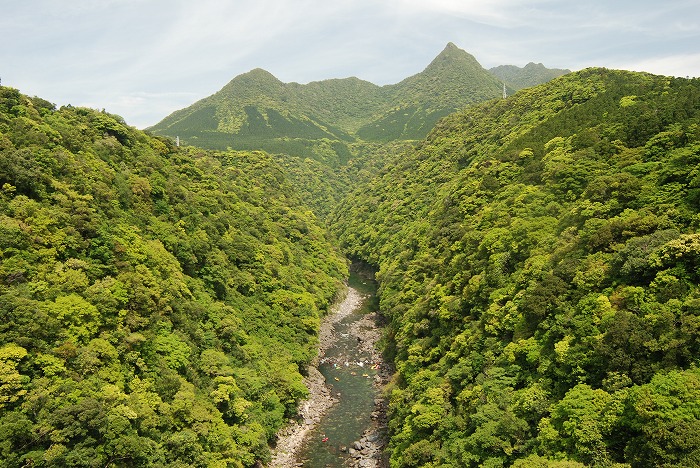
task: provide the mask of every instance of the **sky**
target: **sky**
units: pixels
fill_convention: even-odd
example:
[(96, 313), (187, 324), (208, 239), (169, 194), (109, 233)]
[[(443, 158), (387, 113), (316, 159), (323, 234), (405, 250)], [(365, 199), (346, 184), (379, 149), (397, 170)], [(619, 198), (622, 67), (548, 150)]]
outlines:
[(100, 109), (122, 116), (129, 125), (144, 129), (170, 114), (218, 91), (235, 76), (262, 67), (282, 81), (299, 83), (354, 76), (380, 85), (393, 84), (419, 72), (451, 42), (475, 57), (485, 69), (500, 65), (525, 66), (528, 62), (543, 63), (546, 67), (578, 70), (593, 66), (649, 72), (662, 75), (700, 77), (700, 0), (182, 0), (0, 0), (0, 84), (15, 87), (25, 94), (44, 98), (60, 106), (69, 104)]

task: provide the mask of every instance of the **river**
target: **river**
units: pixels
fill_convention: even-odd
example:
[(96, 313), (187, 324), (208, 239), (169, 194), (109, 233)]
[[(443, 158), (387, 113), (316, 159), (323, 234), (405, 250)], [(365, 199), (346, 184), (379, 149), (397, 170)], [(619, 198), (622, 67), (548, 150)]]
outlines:
[(371, 270), (362, 265), (353, 264), (348, 282), (348, 293), (346, 299), (324, 321), (320, 336), (320, 349), (316, 367), (310, 369), (308, 385), (312, 396), (299, 412), (307, 422), (301, 425), (304, 440), (293, 442), (296, 446), (287, 450), (295, 454), (284, 462), (280, 457), (270, 466), (299, 466), (307, 468), (350, 467), (384, 467), (386, 462), (382, 457), (386, 434), (385, 404), (380, 392), (390, 373), (377, 350), (377, 342), (381, 334), (376, 296), (377, 287)]
[[(308, 435), (302, 446), (299, 458), (305, 468), (317, 468), (351, 466), (355, 461), (367, 458), (361, 452), (367, 442), (360, 442), (366, 431), (371, 433), (376, 421), (372, 419), (377, 398), (377, 388), (374, 384), (381, 364), (380, 359), (375, 350), (377, 325), (373, 317), (368, 320), (368, 316), (377, 312), (376, 284), (370, 272), (355, 266), (350, 270), (349, 287), (358, 291), (362, 298), (357, 308), (334, 324), (334, 341), (323, 353), (318, 367), (338, 401), (323, 417), (320, 422)], [(364, 466), (376, 466), (366, 462)]]

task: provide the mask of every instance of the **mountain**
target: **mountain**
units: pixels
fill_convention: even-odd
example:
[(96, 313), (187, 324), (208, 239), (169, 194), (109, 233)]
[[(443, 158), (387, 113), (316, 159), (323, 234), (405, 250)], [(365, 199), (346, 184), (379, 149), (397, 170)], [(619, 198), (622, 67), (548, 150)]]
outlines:
[(449, 43), (425, 70), (394, 85), (379, 86), (356, 78), (327, 80), (303, 84), (282, 82), (264, 70), (256, 69), (236, 77), (218, 92), (184, 109), (175, 112), (149, 129), (152, 133), (173, 137), (178, 136), (187, 143), (215, 149), (257, 149), (319, 159), (331, 158), (335, 164), (347, 160), (350, 146), (358, 140), (383, 142), (401, 139), (419, 139), (425, 137), (439, 119), (469, 104), (501, 96), (501, 83), (466, 52)]
[(217, 93), (171, 115), (149, 130), (154, 133), (173, 137), (178, 136), (188, 144), (209, 148), (261, 149), (271, 152), (287, 152), (291, 154), (306, 155), (313, 152), (314, 141), (327, 140), (340, 144), (355, 141), (354, 137), (337, 125), (352, 129), (354, 121), (368, 113), (367, 107), (373, 105), (379, 86), (353, 78), (301, 85), (294, 83), (284, 84), (269, 73), (261, 69), (256, 69), (247, 73), (237, 76)]
[(411, 140), (425, 137), (439, 119), (469, 104), (495, 98), (501, 95), (502, 84), (479, 64), (474, 57), (459, 48), (452, 43), (448, 43), (444, 50), (421, 72), (404, 80), (397, 84), (383, 87), (388, 105), (392, 108), (380, 117), (360, 128), (356, 133), (360, 138), (371, 141)]
[(385, 353), (396, 363), (397, 373), (388, 391), (391, 467), (562, 466), (698, 466), (700, 455), (700, 360), (700, 233), (700, 81), (605, 69), (586, 69), (519, 92), (509, 98), (471, 106), (442, 120), (424, 141), (387, 161), (383, 170), (344, 199), (327, 219), (348, 254), (377, 265), (381, 308), (389, 320)]
[(555, 78), (571, 72), (569, 69), (547, 69), (543, 64), (530, 62), (526, 66), (521, 68), (513, 65), (503, 65), (489, 69), (489, 72), (498, 78), (513, 90), (517, 90), (545, 83)]

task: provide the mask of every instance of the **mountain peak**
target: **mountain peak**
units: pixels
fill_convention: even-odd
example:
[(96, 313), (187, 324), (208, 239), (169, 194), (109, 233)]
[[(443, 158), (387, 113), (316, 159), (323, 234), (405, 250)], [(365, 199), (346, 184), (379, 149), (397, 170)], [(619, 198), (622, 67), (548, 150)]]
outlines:
[(461, 49), (452, 42), (448, 42), (448, 43), (442, 51), (436, 58), (441, 58), (439, 57), (448, 58), (457, 58), (467, 56), (471, 56), (467, 52)]
[(444, 51), (453, 50), (462, 50), (452, 42), (448, 42), (448, 43), (445, 48)]
[(242, 74), (237, 77), (240, 78), (245, 78), (259, 80), (279, 82), (281, 83), (273, 74), (261, 68), (255, 68), (247, 72)]
[(430, 63), (426, 69), (426, 71), (431, 69), (442, 68), (448, 65), (460, 64), (461, 65), (468, 65), (472, 67), (476, 66), (479, 70), (482, 68), (476, 59), (471, 55), (458, 47), (454, 43), (449, 42), (439, 55)]
[(541, 63), (529, 62), (529, 63), (525, 65), (524, 69), (537, 70), (544, 70), (546, 67)]
[(260, 92), (275, 92), (271, 90), (278, 90), (285, 85), (271, 73), (261, 68), (256, 68), (239, 75), (232, 79), (228, 84), (224, 86), (220, 92), (228, 96), (232, 94), (240, 96), (241, 93), (249, 95), (252, 91), (251, 98)]

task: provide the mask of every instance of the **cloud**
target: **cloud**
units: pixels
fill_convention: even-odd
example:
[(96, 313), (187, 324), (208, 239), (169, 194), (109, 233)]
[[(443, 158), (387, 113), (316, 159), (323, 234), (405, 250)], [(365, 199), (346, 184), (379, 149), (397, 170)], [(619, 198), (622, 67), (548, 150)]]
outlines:
[(604, 66), (678, 75), (700, 75), (696, 44), (700, 39), (700, 6), (696, 0), (637, 0), (566, 2), (559, 0), (322, 0), (237, 0), (229, 3), (218, 0), (26, 0), (5, 4), (0, 19), (0, 30), (13, 40), (11, 46), (0, 48), (2, 82), (61, 104), (97, 103), (138, 125), (151, 124), (173, 111), (215, 92), (237, 75), (260, 66), (284, 81), (304, 82), (354, 76), (379, 84), (395, 83), (423, 69), (450, 40), (473, 55), (487, 68), (504, 64), (524, 65), (532, 60), (550, 67), (578, 69), (588, 66)]
[(681, 77), (700, 77), (700, 53), (691, 53), (689, 54), (680, 54), (676, 55), (655, 57), (623, 63), (617, 64), (617, 67), (628, 70), (648, 72), (663, 75)]
[(514, 0), (494, 0), (490, 1), (476, 0), (432, 0), (428, 2), (421, 0), (395, 0), (399, 8), (412, 14), (423, 14), (428, 13), (438, 15), (452, 15), (478, 23), (504, 28), (509, 28), (526, 25), (532, 14), (537, 11), (537, 5), (547, 2), (544, 0), (536, 0), (530, 1), (525, 8), (522, 1)]

